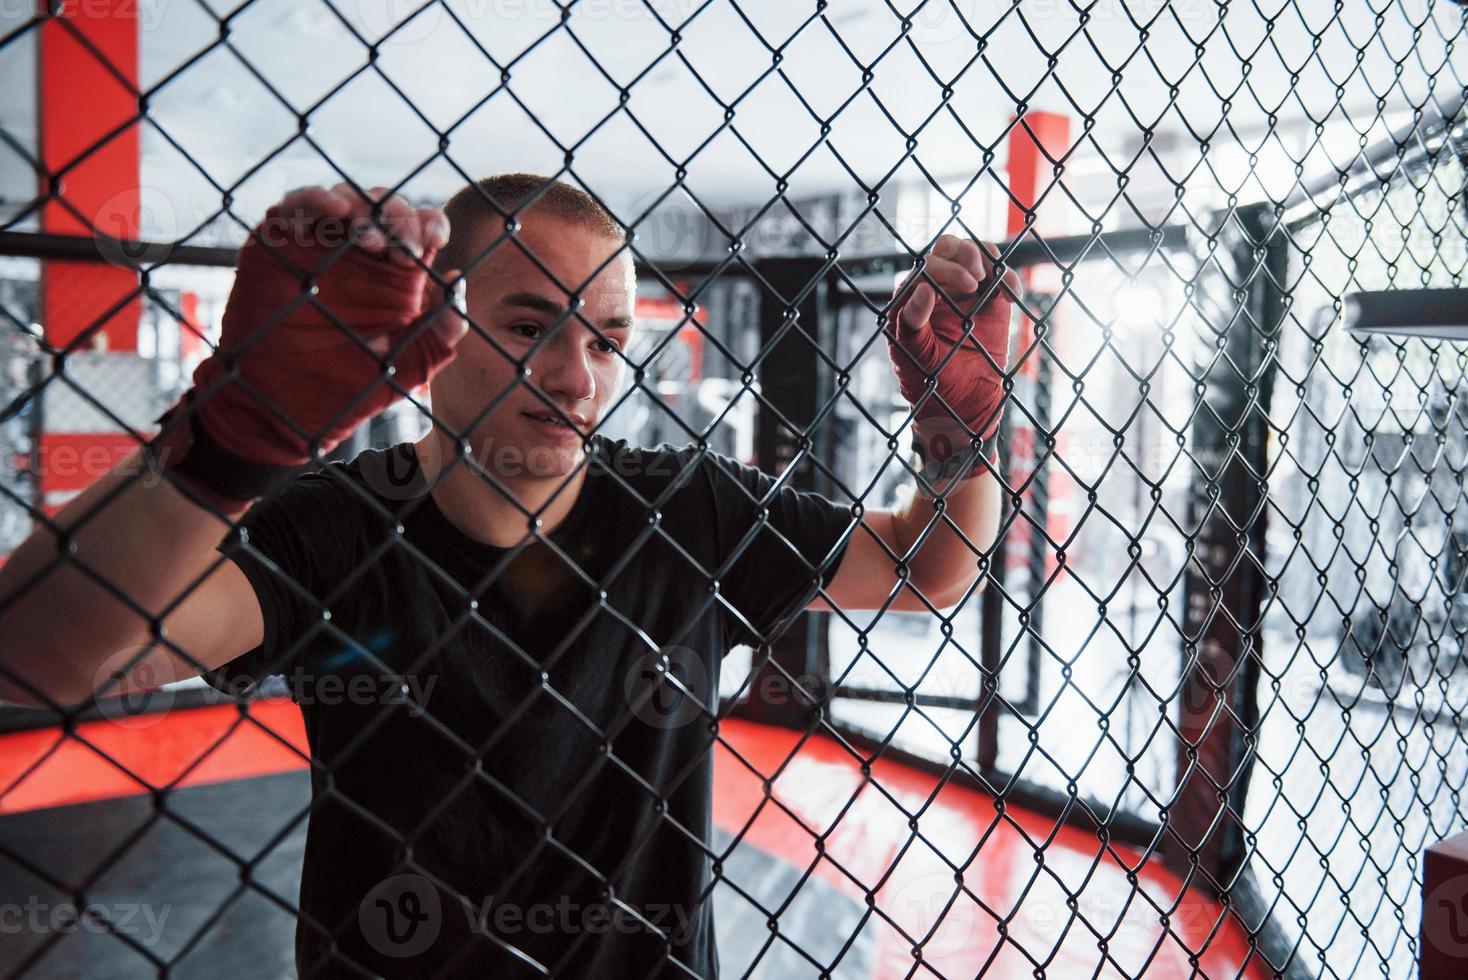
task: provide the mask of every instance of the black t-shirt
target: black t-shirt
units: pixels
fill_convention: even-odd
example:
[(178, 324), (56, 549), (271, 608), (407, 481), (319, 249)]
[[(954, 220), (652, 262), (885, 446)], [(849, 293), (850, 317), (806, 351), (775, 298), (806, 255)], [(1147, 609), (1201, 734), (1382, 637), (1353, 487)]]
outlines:
[(718, 454), (687, 448), (639, 449), (596, 436), (584, 485), (567, 518), (549, 534), (510, 550), (478, 543), (449, 522), (428, 493), (411, 444), (371, 451), (300, 478), (247, 512), (243, 545), (229, 539), (220, 549), (244, 569), (260, 600), (265, 641), (208, 678), (232, 692), (268, 675), (281, 674), (302, 711), (311, 751), (313, 795), (301, 886), (295, 955), (302, 978), (344, 975), (525, 977), (546, 975), (578, 977), (717, 976), (710, 856), (712, 761), (721, 659), (733, 644), (759, 642), (784, 626), (833, 577), (853, 522), (850, 510)]

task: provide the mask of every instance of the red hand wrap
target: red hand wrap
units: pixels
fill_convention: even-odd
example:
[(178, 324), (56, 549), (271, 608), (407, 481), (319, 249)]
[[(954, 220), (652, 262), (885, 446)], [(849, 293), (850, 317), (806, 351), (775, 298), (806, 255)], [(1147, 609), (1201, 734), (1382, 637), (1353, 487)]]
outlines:
[[(386, 338), (391, 349), (418, 320), (427, 272), (353, 247), (332, 260), (330, 246), (292, 241), (268, 249), (253, 236), (240, 251), (237, 274), (224, 316), (219, 347), (193, 372), (194, 388), (160, 420), (166, 427), (152, 446), (162, 466), (181, 476), (204, 499), (226, 513), (242, 512), (253, 498), (270, 491), (311, 461), (312, 438), (323, 455), (409, 390), (426, 383), (454, 357), (454, 350), (427, 324), (392, 358), (393, 378), (401, 391), (387, 383), (380, 357), (364, 346), (375, 338)], [(301, 236), (289, 230), (266, 241)], [(314, 276), (314, 299), (306, 283)]]
[[(972, 309), (994, 280), (991, 274), (975, 295), (937, 295), (927, 323), (915, 329), (901, 322), (902, 302), (894, 305), (885, 329), (891, 359), (903, 398), (915, 406), (927, 392), (927, 376), (936, 375), (936, 391), (918, 408), (913, 427), (915, 446), (925, 462), (940, 462), (970, 446), (969, 429), (978, 434), (989, 448), (997, 431), (1003, 399), (1003, 371), (1007, 368), (1012, 300), (1001, 285), (980, 309)], [(964, 317), (953, 308), (966, 313), (972, 310), (970, 335), (954, 350), (965, 332)], [(916, 277), (909, 277), (897, 294), (909, 296)], [(977, 475), (983, 467), (972, 467), (966, 475)]]

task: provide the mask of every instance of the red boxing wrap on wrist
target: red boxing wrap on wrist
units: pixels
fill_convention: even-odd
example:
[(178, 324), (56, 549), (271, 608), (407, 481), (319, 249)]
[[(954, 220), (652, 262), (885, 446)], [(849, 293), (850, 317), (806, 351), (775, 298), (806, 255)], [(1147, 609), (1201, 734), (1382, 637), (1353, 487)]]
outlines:
[[(353, 247), (333, 258), (330, 246), (293, 240), (268, 246), (258, 240), (264, 229), (280, 230), (267, 220), (240, 250), (237, 274), (223, 318), (219, 348), (195, 368), (193, 389), (160, 419), (166, 426), (152, 446), (160, 465), (183, 477), (200, 496), (226, 513), (237, 513), (310, 462), (312, 440), (323, 455), (334, 448), (361, 424), (416, 387), (425, 384), (454, 357), (454, 350), (427, 322), (419, 328), (417, 320), (437, 312), (433, 304), (420, 312), (427, 273), (418, 263), (409, 265)], [(287, 229), (273, 238), (306, 238), (302, 233)], [(385, 375), (384, 361), (391, 363), (393, 385)]]
[[(913, 427), (914, 445), (925, 463), (939, 463), (967, 450), (971, 443), (970, 430), (983, 440), (984, 456), (995, 458), (992, 444), (998, 428), (1004, 396), (1003, 379), (1008, 359), (1012, 301), (1003, 284), (996, 285), (992, 272), (974, 294), (943, 294), (937, 290), (927, 323), (916, 327), (904, 322), (900, 312), (922, 280), (916, 272), (903, 282), (883, 329), (901, 393), (909, 403), (916, 406), (928, 391), (927, 376), (935, 376), (935, 391), (918, 407)], [(978, 475), (984, 467), (974, 466), (965, 471), (967, 476)], [(980, 308), (977, 303), (992, 287), (992, 294)], [(971, 330), (966, 338), (965, 314), (971, 319)]]

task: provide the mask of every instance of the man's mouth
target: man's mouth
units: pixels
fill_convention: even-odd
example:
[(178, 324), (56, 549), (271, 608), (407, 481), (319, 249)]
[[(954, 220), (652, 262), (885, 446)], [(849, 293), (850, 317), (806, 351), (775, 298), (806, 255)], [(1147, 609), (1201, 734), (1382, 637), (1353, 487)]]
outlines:
[(568, 416), (570, 421), (552, 412), (522, 412), (524, 416), (538, 422), (560, 428), (568, 432), (576, 432), (579, 425), (584, 427), (585, 423), (579, 416)]

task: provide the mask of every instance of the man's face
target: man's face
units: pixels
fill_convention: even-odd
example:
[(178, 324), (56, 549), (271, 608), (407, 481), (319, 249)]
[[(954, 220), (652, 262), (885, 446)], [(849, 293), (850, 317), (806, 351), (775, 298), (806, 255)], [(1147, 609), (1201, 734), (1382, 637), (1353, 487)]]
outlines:
[[(616, 240), (560, 218), (536, 214), (533, 209), (521, 215), (522, 228), (468, 273), (466, 304), (473, 326), (458, 346), (456, 358), (432, 383), (433, 411), (443, 423), (468, 440), (480, 467), (506, 480), (565, 478), (581, 460), (583, 438), (597, 425), (621, 386), (625, 364), (623, 356), (633, 328), (635, 277), (630, 256)], [(503, 226), (497, 223), (480, 231), (474, 254), (488, 246)], [(522, 379), (517, 361), (523, 361), (531, 373)], [(474, 426), (483, 411), (497, 399), (501, 400)]]

